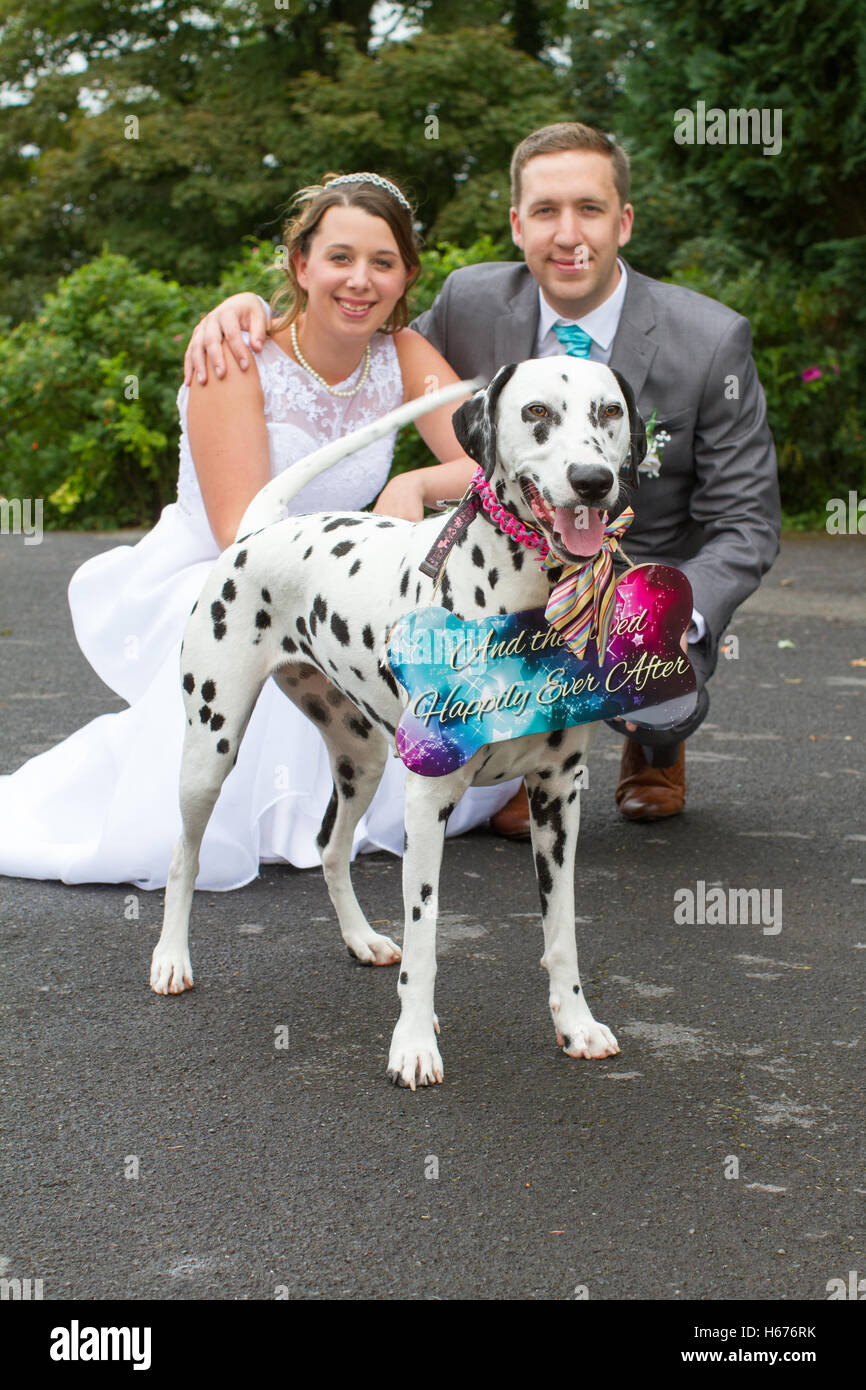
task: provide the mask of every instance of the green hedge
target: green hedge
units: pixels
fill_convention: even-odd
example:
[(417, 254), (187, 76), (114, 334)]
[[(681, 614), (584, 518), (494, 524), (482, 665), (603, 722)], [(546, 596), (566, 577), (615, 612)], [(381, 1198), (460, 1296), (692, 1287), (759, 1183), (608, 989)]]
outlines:
[[(176, 406), (184, 349), (193, 325), (205, 310), (239, 288), (256, 289), (267, 298), (280, 281), (270, 244), (250, 241), (216, 286), (192, 289), (139, 270), (129, 259), (106, 252), (60, 281), (36, 319), (19, 324), (0, 344), (0, 410), (5, 436), (0, 465), (0, 496), (44, 499), (44, 526), (100, 530), (126, 526), (149, 527), (175, 492), (179, 427)], [(818, 519), (830, 497), (866, 491), (864, 404), (856, 389), (863, 358), (864, 326), (846, 300), (844, 266), (808, 278), (789, 264), (738, 260), (729, 249), (704, 238), (679, 249), (672, 279), (720, 299), (750, 317), (756, 357), (779, 455), (783, 503), (788, 513)], [(430, 305), (446, 276), (460, 265), (503, 258), (508, 249), (485, 238), (464, 251), (448, 244), (423, 253), (424, 274), (413, 298), (414, 313)], [(395, 473), (431, 460), (416, 431), (402, 433), (395, 453)]]

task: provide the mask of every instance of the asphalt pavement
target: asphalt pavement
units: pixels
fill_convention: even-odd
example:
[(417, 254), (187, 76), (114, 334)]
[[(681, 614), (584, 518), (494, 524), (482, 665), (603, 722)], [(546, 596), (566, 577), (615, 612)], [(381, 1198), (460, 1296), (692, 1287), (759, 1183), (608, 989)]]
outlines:
[[(146, 984), (164, 896), (120, 886), (0, 879), (3, 1059), (0, 1152), (0, 1277), (41, 1280), (43, 1299), (225, 1299), (827, 1300), (831, 1280), (866, 1276), (866, 1173), (863, 1118), (866, 942), (866, 540), (790, 535), (775, 568), (730, 625), (737, 654), (719, 661), (708, 720), (688, 745), (686, 814), (657, 824), (626, 824), (614, 806), (619, 740), (603, 727), (590, 761), (576, 869), (579, 955), (586, 994), (596, 1015), (617, 1034), (622, 1053), (604, 1061), (570, 1060), (557, 1048), (547, 1006), (538, 900), (530, 850), (480, 830), (448, 842), (443, 870), (437, 994), (445, 1084), (413, 1093), (388, 1084), (385, 1059), (398, 1005), (394, 969), (359, 969), (343, 948), (320, 871), (269, 865), (243, 890), (197, 895), (192, 928), (195, 991), (161, 999)], [(70, 575), (87, 556), (136, 536), (47, 533), (39, 546), (0, 535), (0, 770), (8, 772), (96, 716), (124, 707), (87, 666), (75, 643), (64, 592)], [(355, 887), (370, 919), (401, 938), (401, 862), (382, 852), (356, 862)], [(763, 922), (676, 921), (678, 904), (713, 887), (764, 890)]]

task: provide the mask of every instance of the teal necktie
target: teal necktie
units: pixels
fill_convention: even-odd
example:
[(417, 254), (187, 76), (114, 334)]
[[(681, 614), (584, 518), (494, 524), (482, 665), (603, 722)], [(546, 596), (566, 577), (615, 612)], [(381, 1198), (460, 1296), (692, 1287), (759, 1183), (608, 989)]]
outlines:
[(577, 325), (573, 325), (557, 322), (553, 324), (553, 329), (568, 356), (589, 358), (592, 339), (588, 333)]

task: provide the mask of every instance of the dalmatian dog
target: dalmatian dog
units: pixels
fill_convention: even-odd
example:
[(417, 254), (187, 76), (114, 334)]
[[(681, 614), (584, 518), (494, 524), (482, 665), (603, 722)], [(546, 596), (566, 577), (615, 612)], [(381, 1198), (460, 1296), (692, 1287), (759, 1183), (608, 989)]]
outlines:
[[(180, 778), (182, 833), (174, 851), (166, 889), (163, 929), (152, 958), (151, 987), (160, 995), (180, 993), (193, 985), (187, 931), (201, 841), (224, 779), (233, 766), (260, 689), (270, 676), (316, 725), (328, 749), (334, 785), (318, 838), (327, 886), (348, 951), (365, 965), (399, 964), (400, 1012), (389, 1051), (388, 1077), (411, 1089), (443, 1081), (434, 998), (439, 875), (447, 820), (466, 788), (524, 776), (529, 794), (532, 846), (540, 896), (550, 1007), (558, 1043), (569, 1057), (605, 1058), (620, 1050), (610, 1029), (595, 1020), (581, 988), (575, 939), (574, 862), (579, 823), (579, 785), (594, 726), (583, 725), (483, 746), (459, 769), (438, 778), (407, 772), (402, 879), (405, 917), (403, 948), (371, 928), (352, 890), (350, 857), (355, 827), (375, 794), (406, 698), (386, 662), (387, 635), (400, 616), (433, 597), (433, 581), (418, 569), (443, 527), (442, 514), (415, 524), (361, 512), (282, 516), (283, 505), (316, 473), (396, 424), (442, 402), (442, 393), (407, 404), (378, 423), (316, 453), (270, 482), (252, 501), (235, 541), (219, 558), (188, 621), (180, 658), (187, 722)], [(456, 434), (465, 452), (483, 466), (499, 501), (526, 525), (542, 532), (562, 564), (574, 564), (597, 552), (602, 542), (602, 511), (616, 507), (624, 486), (634, 486), (647, 442), (628, 382), (606, 366), (561, 355), (502, 367), (487, 387), (466, 399), (453, 416)], [(450, 553), (436, 601), (466, 621), (545, 605), (558, 571), (544, 572), (536, 557), (479, 512)], [(445, 390), (466, 395), (466, 383)]]

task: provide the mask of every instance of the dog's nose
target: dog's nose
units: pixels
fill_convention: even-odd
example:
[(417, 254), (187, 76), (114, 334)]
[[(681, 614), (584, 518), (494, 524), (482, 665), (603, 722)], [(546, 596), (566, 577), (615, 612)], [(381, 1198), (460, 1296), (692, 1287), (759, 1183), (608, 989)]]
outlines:
[(571, 464), (567, 466), (566, 475), (578, 498), (587, 505), (593, 505), (610, 492), (612, 481), (611, 472), (606, 468)]

